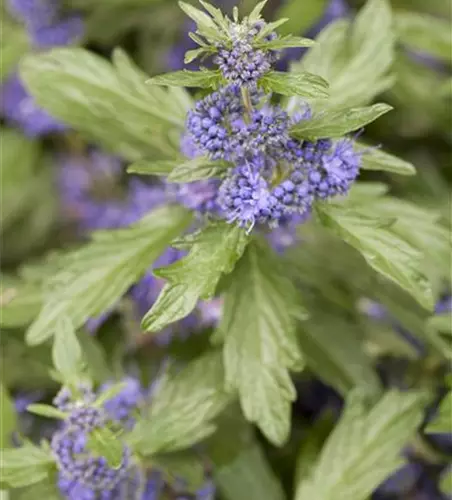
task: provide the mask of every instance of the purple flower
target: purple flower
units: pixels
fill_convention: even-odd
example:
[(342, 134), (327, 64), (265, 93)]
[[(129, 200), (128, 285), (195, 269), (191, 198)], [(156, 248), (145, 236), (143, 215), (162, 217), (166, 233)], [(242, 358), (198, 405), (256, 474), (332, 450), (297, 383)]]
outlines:
[(8, 8), (12, 14), (29, 26), (47, 26), (53, 23), (57, 19), (61, 2), (57, 0), (8, 0)]
[(73, 15), (64, 19), (61, 19), (50, 25), (38, 25), (30, 27), (30, 34), (32, 42), (37, 48), (49, 48), (69, 45), (78, 41), (83, 37), (84, 31), (84, 24), (82, 18), (78, 16)]
[(27, 136), (34, 137), (54, 133), (58, 133), (64, 131), (67, 127), (38, 106), (32, 96), (28, 94), (17, 73), (14, 73), (3, 82), (1, 89), (1, 114), (8, 120), (20, 127)]

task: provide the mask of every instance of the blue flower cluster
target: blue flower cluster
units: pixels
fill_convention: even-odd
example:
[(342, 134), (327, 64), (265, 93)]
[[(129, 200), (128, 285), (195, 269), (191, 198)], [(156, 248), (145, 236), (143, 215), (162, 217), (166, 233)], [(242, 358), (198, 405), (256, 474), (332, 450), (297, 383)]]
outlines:
[[(68, 45), (77, 41), (82, 37), (84, 30), (84, 25), (81, 17), (75, 14), (65, 15), (62, 9), (62, 2), (54, 0), (9, 0), (7, 5), (12, 15), (25, 24), (26, 29), (33, 47), (39, 49), (48, 49), (54, 47)], [(17, 72), (13, 72), (6, 79), (2, 85), (0, 111), (4, 118), (22, 129), (25, 134), (32, 137), (62, 132), (67, 128), (64, 124), (55, 119), (37, 105), (35, 101), (26, 90)]]

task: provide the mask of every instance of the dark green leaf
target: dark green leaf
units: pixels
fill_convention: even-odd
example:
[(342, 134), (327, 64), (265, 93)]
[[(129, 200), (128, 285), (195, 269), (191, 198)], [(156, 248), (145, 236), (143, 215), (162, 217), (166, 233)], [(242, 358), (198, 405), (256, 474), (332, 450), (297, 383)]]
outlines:
[(0, 383), (0, 449), (9, 448), (12, 444), (11, 436), (14, 431), (17, 430), (17, 419), (15, 407), (3, 383)]
[(173, 134), (183, 129), (187, 109), (191, 104), (185, 92), (180, 89), (165, 90), (157, 86), (145, 86), (146, 75), (137, 68), (122, 51), (116, 50), (113, 58), (114, 66), (98, 55), (80, 48), (58, 48), (48, 52), (26, 56), (21, 63), (21, 75), (37, 103), (57, 118), (65, 122), (106, 148), (132, 161), (145, 157), (158, 158), (175, 156), (178, 152), (178, 141)]
[(232, 397), (224, 391), (224, 372), (220, 352), (210, 352), (191, 362), (184, 368), (177, 373), (167, 375), (159, 383), (151, 406), (149, 415), (143, 420), (139, 420), (128, 439), (134, 451), (144, 456), (185, 449), (208, 436), (216, 429), (212, 421), (230, 402)]
[[(433, 308), (433, 299), (431, 286), (424, 274), (422, 268), (422, 261), (423, 257), (421, 252), (399, 236), (391, 227), (391, 219), (383, 218), (378, 218), (377, 212), (370, 217), (359, 212), (357, 208), (350, 209), (324, 204), (318, 206), (320, 217), (324, 225), (334, 230), (343, 240), (355, 248), (361, 253), (371, 267), (388, 279), (396, 283), (410, 294), (423, 306), (428, 309)], [(396, 219), (392, 219), (393, 224)]]
[(445, 469), (441, 476), (439, 485), (442, 492), (446, 495), (452, 495), (452, 470), (450, 469)]
[(224, 358), (227, 386), (229, 390), (238, 390), (245, 417), (251, 422), (255, 422), (270, 441), (275, 444), (280, 445), (287, 439), (290, 428), (291, 403), (295, 398), (295, 390), (288, 371), (302, 368), (302, 360), (296, 338), (294, 316), (300, 313), (299, 296), (280, 261), (265, 242), (254, 242), (250, 244), (228, 280), (225, 293), (224, 313), (216, 336), (224, 342)]
[(94, 317), (109, 309), (145, 271), (170, 243), (176, 237), (189, 225), (192, 216), (184, 209), (177, 206), (165, 206), (155, 210), (135, 224), (125, 229), (98, 232), (94, 234), (93, 241), (81, 249), (73, 251), (62, 257), (63, 269), (57, 273), (49, 285), (50, 291), (39, 316), (27, 332), (27, 342), (32, 345), (39, 344), (52, 336), (60, 318), (66, 316), (71, 319), (75, 329), (81, 326), (90, 318)]
[(338, 111), (328, 111), (307, 120), (303, 120), (294, 125), (291, 129), (291, 134), (298, 138), (310, 139), (340, 137), (359, 129), (375, 120), (392, 109), (392, 107), (386, 104), (380, 103), (369, 107), (346, 109)]
[(328, 97), (328, 83), (322, 78), (316, 75), (308, 73), (288, 73), (272, 71), (263, 76), (260, 80), (260, 82), (267, 91), (272, 91), (283, 95), (292, 96), (296, 95), (306, 97), (324, 98)]
[(191, 250), (187, 256), (167, 267), (158, 269), (154, 274), (168, 281), (151, 309), (143, 318), (142, 325), (146, 331), (158, 331), (171, 323), (187, 316), (195, 307), (199, 299), (211, 299), (222, 274), (231, 272), (236, 262), (242, 254), (247, 243), (248, 239), (244, 230), (236, 225), (229, 224), (225, 222), (211, 224), (199, 232), (190, 240)]
[(32, 404), (27, 406), (27, 411), (34, 414), (42, 416), (56, 419), (60, 419), (64, 420), (67, 415), (63, 412), (52, 406), (44, 404)]
[(390, 391), (371, 409), (367, 410), (358, 392), (350, 395), (343, 415), (324, 446), (315, 467), (307, 477), (298, 482), (295, 500), (313, 499), (330, 500), (366, 500), (376, 487), (392, 472), (398, 469), (401, 463), (400, 453), (423, 419), (425, 396), (415, 393)]
[(222, 77), (220, 71), (206, 70), (197, 71), (182, 70), (159, 75), (147, 80), (146, 83), (152, 85), (156, 85), (174, 87), (179, 87), (212, 88), (214, 89), (218, 87)]
[(452, 413), (452, 391), (449, 391), (447, 395), (443, 398), (441, 402), (437, 413), (432, 421), (426, 426), (425, 432), (430, 433), (439, 433), (450, 434), (452, 429), (451, 417)]
[(16, 488), (25, 486), (40, 482), (47, 477), (53, 468), (54, 460), (52, 456), (47, 452), (29, 443), (19, 448), (9, 449), (3, 449), (0, 455), (1, 482), (9, 488)]
[(184, 490), (194, 493), (205, 485), (205, 468), (202, 460), (193, 450), (189, 450), (170, 454), (160, 455), (152, 459), (153, 466), (157, 468), (169, 484), (174, 484), (178, 481), (184, 481)]
[(411, 49), (448, 61), (452, 61), (452, 39), (451, 35), (452, 29), (452, 23), (448, 20), (439, 18), (422, 13), (405, 11), (400, 11), (395, 13), (395, 22), (397, 34), (401, 43), (406, 45)]
[(82, 364), (82, 352), (80, 344), (78, 340), (70, 317), (61, 316), (56, 323), (54, 331), (54, 338), (52, 354), (53, 363), (55, 367), (62, 376), (65, 382), (75, 382), (81, 374)]
[(364, 152), (361, 163), (361, 168), (367, 170), (374, 170), (385, 171), (402, 175), (415, 175), (416, 173), (415, 167), (410, 163), (397, 157), (373, 147), (360, 144), (358, 149)]

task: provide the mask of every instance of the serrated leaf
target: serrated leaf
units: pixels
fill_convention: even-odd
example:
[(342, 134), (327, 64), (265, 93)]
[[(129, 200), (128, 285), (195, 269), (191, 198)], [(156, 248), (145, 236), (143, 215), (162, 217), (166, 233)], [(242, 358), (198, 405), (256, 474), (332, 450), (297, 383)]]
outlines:
[(315, 44), (315, 41), (310, 39), (291, 35), (292, 36), (288, 36), (279, 38), (269, 41), (258, 42), (253, 46), (267, 50), (280, 50), (288, 48), (295, 48), (310, 47)]
[(64, 420), (67, 416), (64, 412), (52, 406), (44, 404), (32, 404), (27, 406), (27, 411), (34, 414), (42, 416), (56, 419), (60, 419)]
[(9, 449), (3, 449), (0, 455), (0, 460), (1, 482), (9, 488), (18, 488), (40, 482), (48, 476), (52, 469), (54, 462), (53, 457), (47, 452), (29, 443), (19, 448)]
[(21, 62), (21, 75), (27, 87), (39, 105), (55, 116), (105, 148), (131, 161), (137, 160), (143, 157), (160, 158), (174, 157), (178, 152), (178, 140), (171, 136), (182, 130), (189, 101), (182, 89), (166, 90), (156, 86), (150, 87), (145, 85), (146, 75), (133, 65), (124, 52), (117, 50), (114, 54), (114, 65), (101, 57), (81, 48), (58, 48), (50, 51), (26, 56)]
[(175, 167), (168, 176), (167, 181), (169, 182), (182, 183), (187, 183), (214, 177), (221, 177), (227, 170), (230, 166), (227, 162), (211, 160), (205, 157), (198, 157), (191, 160), (183, 162)]
[(400, 42), (410, 48), (446, 61), (452, 61), (452, 41), (451, 36), (452, 25), (450, 21), (422, 13), (406, 11), (400, 11), (395, 13), (395, 25), (397, 34)]
[(81, 373), (82, 365), (82, 350), (78, 340), (70, 317), (61, 316), (58, 320), (55, 327), (52, 354), (53, 363), (55, 367), (62, 376), (65, 382), (75, 382)]
[(212, 18), (200, 10), (185, 2), (179, 1), (178, 3), (180, 7), (186, 14), (188, 16), (196, 22), (198, 32), (205, 37), (213, 41), (221, 41), (225, 39), (225, 34), (221, 35), (221, 33)]
[(284, 95), (291, 96), (295, 95), (307, 97), (325, 98), (328, 97), (328, 82), (319, 76), (308, 73), (289, 73), (273, 71), (265, 74), (260, 80), (260, 84), (268, 91), (272, 91)]
[(366, 105), (392, 84), (393, 80), (388, 73), (394, 58), (394, 39), (393, 24), (391, 8), (387, 0), (369, 0), (357, 15), (353, 23), (345, 20), (338, 20), (328, 25), (316, 39), (316, 44), (309, 51), (299, 64), (293, 66), (295, 71), (304, 70), (322, 76), (330, 83), (330, 98), (320, 105), (333, 109), (339, 109)]
[(439, 433), (450, 434), (452, 431), (452, 423), (451, 419), (452, 413), (452, 391), (449, 391), (446, 396), (442, 399), (437, 412), (433, 420), (429, 423), (425, 429), (425, 432), (430, 433)]
[(158, 269), (155, 274), (160, 277), (168, 280), (158, 298), (149, 312), (143, 317), (142, 326), (147, 331), (158, 331), (173, 322), (181, 319), (188, 315), (195, 307), (199, 299), (207, 299), (212, 298), (219, 280), (223, 273), (231, 272), (244, 250), (248, 240), (246, 233), (241, 227), (224, 222), (211, 224), (199, 232), (190, 240), (191, 250), (187, 256), (167, 267)]
[(0, 449), (9, 448), (12, 444), (11, 438), (13, 433), (17, 428), (17, 419), (15, 407), (3, 383), (0, 383)]
[(369, 107), (345, 109), (338, 111), (328, 111), (318, 115), (314, 115), (311, 119), (303, 120), (293, 125), (290, 132), (294, 136), (298, 138), (312, 139), (340, 137), (357, 130), (374, 121), (384, 114), (393, 109), (392, 107), (386, 104), (375, 104)]
[(264, 0), (262, 1), (257, 3), (256, 5), (251, 12), (248, 17), (250, 24), (254, 23), (260, 19), (261, 17), (261, 13), (266, 4), (268, 0)]
[(190, 50), (185, 53), (184, 58), (184, 63), (187, 64), (191, 63), (193, 61), (199, 57), (203, 54), (207, 52), (206, 48), (202, 47), (202, 48)]
[(220, 9), (216, 8), (212, 5), (202, 0), (199, 0), (201, 4), (209, 13), (217, 24), (224, 32), (229, 37), (229, 27), (227, 19), (223, 15)]
[(431, 286), (422, 270), (422, 253), (389, 228), (388, 219), (378, 219), (378, 214), (371, 217), (362, 215), (357, 208), (347, 209), (322, 204), (318, 206), (320, 218), (325, 226), (332, 229), (346, 242), (358, 250), (373, 269), (398, 285), (410, 294), (425, 308), (432, 309), (434, 304)]
[(120, 439), (115, 434), (115, 433), (106, 427), (102, 428), (97, 428), (90, 432), (87, 443), (87, 447), (94, 456), (100, 457), (104, 457), (110, 467), (116, 469), (122, 464), (124, 446)]
[(212, 421), (230, 403), (232, 398), (224, 389), (224, 372), (220, 352), (210, 352), (191, 362), (176, 373), (167, 374), (158, 384), (149, 413), (145, 419), (138, 421), (128, 439), (134, 451), (144, 456), (185, 449), (208, 436), (216, 429)]
[(423, 417), (425, 397), (417, 393), (389, 391), (385, 394), (375, 406), (367, 410), (358, 393), (352, 393), (348, 398), (346, 408), (338, 424), (329, 437), (311, 474), (297, 485), (295, 500), (310, 498), (321, 500), (366, 500), (376, 487), (392, 472), (397, 469), (401, 461), (400, 454), (405, 444), (415, 432)]
[(343, 395), (347, 395), (350, 390), (359, 385), (370, 394), (377, 394), (381, 389), (377, 374), (373, 367), (372, 359), (364, 352), (362, 333), (355, 323), (347, 320), (338, 315), (326, 314), (312, 314), (309, 319), (301, 324), (298, 338), (304, 359), (308, 367), (319, 377)]
[(205, 70), (197, 71), (181, 70), (175, 72), (158, 75), (147, 80), (145, 84), (175, 87), (213, 88), (212, 89), (217, 88), (222, 78), (220, 70)]
[(289, 374), (289, 370), (301, 369), (302, 360), (295, 335), (295, 324), (294, 315), (300, 310), (299, 299), (285, 268), (281, 267), (281, 262), (268, 246), (262, 241), (255, 241), (250, 244), (228, 280), (225, 293), (224, 314), (216, 334), (224, 343), (224, 359), (227, 389), (238, 391), (245, 417), (250, 421), (256, 423), (269, 440), (276, 445), (281, 445), (288, 437), (290, 426), (291, 403), (295, 398), (295, 390)]
[(265, 24), (264, 28), (260, 31), (259, 32), (255, 38), (255, 42), (259, 43), (259, 40), (263, 40), (266, 36), (273, 32), (282, 25), (286, 23), (288, 20), (287, 18), (283, 18), (276, 21), (268, 23)]
[(157, 209), (136, 223), (125, 229), (98, 232), (94, 234), (93, 241), (82, 248), (69, 253), (62, 258), (65, 265), (61, 271), (57, 272), (50, 285), (50, 290), (40, 314), (27, 333), (27, 342), (31, 345), (39, 344), (52, 336), (60, 318), (66, 316), (71, 319), (74, 328), (81, 327), (90, 317), (95, 317), (113, 306), (116, 302), (166, 248), (172, 240), (180, 234), (190, 223), (192, 215), (180, 206), (165, 206)]
[(361, 168), (365, 170), (370, 170), (385, 171), (401, 175), (416, 175), (416, 170), (413, 164), (395, 156), (385, 152), (378, 148), (367, 146), (363, 144), (358, 144), (358, 151), (364, 151), (361, 162)]

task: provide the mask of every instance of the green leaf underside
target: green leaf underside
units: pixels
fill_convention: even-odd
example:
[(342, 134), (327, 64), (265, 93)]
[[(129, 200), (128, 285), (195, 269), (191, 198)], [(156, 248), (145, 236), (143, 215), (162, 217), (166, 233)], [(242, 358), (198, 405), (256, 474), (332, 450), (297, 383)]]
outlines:
[(298, 138), (312, 139), (325, 138), (341, 137), (353, 131), (355, 131), (372, 122), (393, 108), (386, 104), (381, 103), (363, 108), (354, 108), (345, 110), (333, 111), (327, 111), (310, 119), (300, 121), (291, 128), (291, 134)]
[(55, 367), (66, 382), (75, 382), (80, 374), (82, 366), (82, 350), (70, 318), (63, 316), (58, 321), (55, 328), (52, 355), (53, 362)]
[(300, 309), (298, 296), (281, 263), (265, 242), (252, 241), (230, 277), (225, 294), (223, 317), (216, 334), (217, 340), (224, 340), (224, 359), (227, 387), (231, 390), (238, 390), (245, 417), (251, 422), (255, 422), (270, 441), (280, 446), (289, 436), (291, 403), (295, 397), (295, 391), (288, 370), (301, 369), (302, 361), (295, 335), (295, 323), (294, 316)]
[(27, 87), (40, 106), (81, 133), (99, 143), (108, 150), (119, 154), (125, 158), (132, 161), (145, 157), (159, 158), (174, 157), (178, 152), (178, 142), (173, 134), (182, 132), (186, 113), (191, 105), (191, 101), (186, 92), (180, 89), (165, 90), (157, 86), (145, 86), (146, 75), (134, 65), (125, 53), (118, 49), (113, 53), (113, 65), (101, 57), (81, 48), (58, 48), (47, 52), (28, 55), (21, 62), (21, 75)]
[(147, 80), (146, 83), (150, 85), (159, 85), (173, 87), (184, 87), (207, 88), (217, 88), (222, 78), (220, 71), (211, 71), (207, 70), (197, 71), (181, 70), (175, 72), (159, 75)]
[(27, 406), (27, 411), (31, 413), (49, 418), (60, 419), (64, 420), (67, 415), (63, 412), (52, 406), (44, 404), (32, 404)]
[(416, 175), (416, 168), (410, 163), (395, 156), (380, 150), (380, 149), (362, 144), (358, 144), (357, 150), (363, 152), (361, 163), (361, 169), (368, 170), (385, 171), (401, 175)]
[(217, 284), (223, 273), (231, 272), (235, 263), (241, 256), (247, 243), (248, 239), (244, 230), (236, 225), (223, 222), (213, 223), (202, 230), (191, 240), (191, 250), (187, 256), (165, 268), (160, 268), (155, 271), (155, 275), (168, 281), (151, 309), (143, 318), (142, 325), (146, 331), (158, 331), (169, 324), (185, 317), (195, 308), (199, 299), (207, 299), (212, 298)]
[(316, 75), (308, 73), (288, 73), (272, 71), (263, 76), (260, 80), (260, 83), (267, 92), (272, 91), (282, 95), (291, 96), (296, 95), (305, 97), (328, 98), (328, 83), (322, 78)]
[(213, 433), (216, 428), (212, 421), (232, 401), (232, 396), (224, 391), (224, 373), (221, 352), (209, 352), (191, 362), (177, 373), (168, 374), (160, 381), (155, 393), (148, 417), (139, 421), (129, 437), (129, 441), (133, 449), (144, 456), (152, 455), (157, 453), (181, 450), (189, 447)]
[(431, 422), (426, 426), (425, 432), (430, 433), (437, 433), (450, 434), (452, 431), (452, 391), (449, 391), (445, 397), (442, 400), (439, 406), (439, 408), (435, 416)]
[(297, 488), (295, 499), (301, 500), (313, 498), (321, 500), (366, 500), (380, 483), (403, 463), (400, 454), (404, 446), (422, 421), (425, 396), (414, 393), (401, 393), (390, 391), (384, 395), (374, 407), (367, 410), (358, 392), (351, 393), (347, 401), (346, 408), (338, 424), (331, 433), (324, 446), (314, 468), (307, 478), (302, 478)]
[[(394, 58), (394, 41), (393, 22), (391, 8), (387, 0), (370, 0), (358, 13), (353, 23), (343, 19), (335, 21), (327, 26), (316, 39), (316, 43), (303, 58), (301, 62), (293, 66), (294, 71), (304, 70), (321, 76), (330, 83), (329, 93), (331, 98), (320, 103), (330, 109), (340, 109), (367, 105), (376, 96), (393, 84), (393, 78), (388, 73)], [(312, 104), (317, 107), (315, 100)]]
[(346, 209), (336, 206), (323, 204), (318, 206), (318, 213), (323, 224), (334, 231), (346, 242), (358, 250), (373, 269), (398, 285), (410, 294), (425, 308), (432, 309), (434, 303), (431, 286), (422, 270), (422, 264), (423, 256), (421, 251), (413, 246), (399, 235), (391, 226), (396, 218), (378, 218), (363, 214), (357, 209)]
[(117, 301), (167, 247), (173, 239), (182, 233), (191, 221), (191, 215), (183, 208), (176, 206), (165, 206), (155, 210), (128, 228), (110, 231), (101, 231), (94, 234), (93, 241), (80, 250), (76, 250), (62, 257), (63, 267), (55, 276), (49, 284), (50, 290), (40, 314), (27, 333), (27, 342), (32, 345), (39, 344), (52, 336), (61, 317), (67, 316), (72, 322), (74, 329), (82, 326), (89, 318), (97, 316), (115, 305)]

